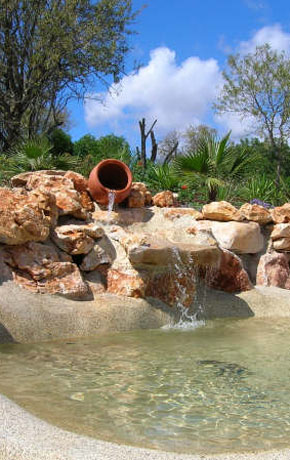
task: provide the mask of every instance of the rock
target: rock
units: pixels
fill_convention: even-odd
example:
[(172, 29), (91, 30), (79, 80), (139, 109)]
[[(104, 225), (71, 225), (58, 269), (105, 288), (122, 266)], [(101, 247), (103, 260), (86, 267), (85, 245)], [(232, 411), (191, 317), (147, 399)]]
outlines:
[(106, 264), (111, 265), (112, 261), (111, 257), (106, 252), (98, 243), (95, 243), (95, 244), (91, 250), (84, 258), (80, 266), (80, 269), (87, 272), (95, 270), (99, 265)]
[(172, 192), (167, 190), (168, 191), (163, 191), (158, 193), (152, 198), (153, 204), (154, 206), (163, 207), (168, 207), (173, 206), (175, 202), (174, 197)]
[(282, 223), (274, 226), (271, 236), (272, 240), (276, 240), (282, 238), (290, 238), (290, 223)]
[(104, 233), (103, 229), (97, 225), (93, 223), (90, 224), (82, 225), (71, 224), (59, 226), (55, 228), (51, 236), (55, 244), (61, 249), (69, 254), (75, 255), (80, 254), (88, 254), (92, 249), (95, 243), (94, 240), (102, 237)]
[(63, 176), (65, 175), (65, 171), (57, 170), (42, 170), (38, 171), (30, 171), (22, 173), (19, 174), (12, 177), (10, 181), (13, 188), (14, 187), (25, 187), (27, 183), (28, 179), (36, 174), (39, 175), (43, 174), (44, 175), (56, 175)]
[(29, 241), (43, 241), (47, 239), (52, 221), (52, 212), (48, 211), (46, 216), (45, 207), (48, 210), (49, 206), (53, 206), (49, 195), (41, 194), (41, 199), (31, 195), (21, 193), (21, 191), (8, 189), (4, 188), (0, 188), (0, 243), (12, 245), (22, 244)]
[(81, 196), (75, 188), (73, 180), (61, 175), (46, 174), (39, 172), (35, 172), (29, 176), (25, 185), (27, 190), (32, 190), (39, 189), (43, 191), (49, 192), (55, 196), (56, 204), (59, 210), (59, 215), (71, 215), (77, 218), (86, 220), (88, 217), (88, 211), (82, 207)]
[(60, 262), (57, 251), (51, 246), (34, 242), (30, 242), (23, 245), (6, 247), (4, 260), (12, 268), (14, 281), (22, 287), (35, 293), (56, 294), (63, 296), (70, 299), (85, 300), (92, 298), (92, 294), (88, 286), (83, 280), (77, 266), (70, 262)]
[(69, 179), (73, 182), (75, 190), (76, 190), (79, 192), (86, 192), (88, 189), (88, 179), (87, 179), (83, 176), (80, 174), (73, 171), (66, 171), (64, 175), (64, 177), (68, 178)]
[(284, 237), (286, 238), (281, 238), (274, 241), (273, 242), (273, 247), (275, 250), (284, 251), (290, 251), (290, 238), (288, 238)]
[(122, 296), (138, 298), (145, 298), (145, 292), (146, 284), (141, 275), (137, 271), (133, 269), (123, 270), (118, 270), (113, 268), (109, 268), (107, 275), (107, 290), (108, 292)]
[(173, 220), (186, 216), (190, 216), (191, 217), (195, 220), (199, 220), (204, 218), (201, 212), (192, 208), (171, 208), (164, 213), (164, 217)]
[(265, 225), (271, 222), (272, 222), (272, 217), (270, 213), (267, 209), (262, 206), (255, 204), (245, 203), (239, 210), (242, 216), (247, 220), (256, 222), (261, 225)]
[(275, 224), (286, 223), (290, 222), (290, 203), (285, 203), (284, 205), (280, 207), (276, 207), (270, 211), (271, 213), (272, 218)]
[(87, 272), (83, 274), (84, 279), (88, 285), (95, 299), (98, 295), (106, 293), (106, 287), (103, 280), (102, 274), (96, 270), (95, 271)]
[(290, 278), (289, 259), (287, 255), (279, 253), (273, 252), (272, 253), (268, 253), (262, 256), (260, 259), (257, 271), (257, 275), (256, 284), (262, 286), (274, 286), (287, 289), (290, 289)]
[(212, 226), (212, 232), (220, 247), (239, 253), (246, 253), (253, 254), (261, 251), (264, 245), (264, 238), (260, 230), (260, 226), (255, 222), (214, 222)]
[(150, 205), (152, 201), (152, 197), (151, 193), (147, 189), (146, 185), (144, 183), (140, 182), (133, 182), (132, 185), (130, 194), (128, 198), (128, 207), (131, 208), (140, 208), (147, 205)]
[(223, 250), (221, 255), (219, 268), (211, 267), (206, 271), (204, 273), (205, 282), (209, 287), (226, 292), (241, 292), (249, 290), (253, 288), (253, 286), (246, 271), (243, 267), (241, 259), (236, 255), (229, 251)]
[(206, 219), (220, 221), (241, 221), (243, 218), (239, 210), (229, 203), (225, 201), (218, 202), (212, 202), (203, 206), (202, 210), (203, 218)]

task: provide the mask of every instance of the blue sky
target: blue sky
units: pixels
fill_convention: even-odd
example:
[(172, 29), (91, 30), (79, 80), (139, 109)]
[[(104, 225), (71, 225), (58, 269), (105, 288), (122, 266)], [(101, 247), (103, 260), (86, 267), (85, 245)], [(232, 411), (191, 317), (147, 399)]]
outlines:
[[(138, 120), (145, 117), (149, 126), (156, 117), (157, 121), (155, 132), (159, 141), (169, 132), (174, 129), (183, 132), (187, 125), (204, 123), (216, 127), (221, 134), (231, 129), (233, 137), (237, 139), (245, 135), (251, 135), (251, 125), (230, 115), (218, 119), (212, 110), (212, 105), (222, 85), (222, 71), (229, 53), (245, 53), (253, 51), (256, 45), (269, 42), (273, 48), (290, 53), (290, 10), (288, 0), (283, 0), (147, 0), (146, 5), (137, 18), (134, 27), (137, 32), (131, 39), (132, 50), (126, 61), (126, 75), (121, 80), (119, 85), (113, 85), (109, 93), (104, 86), (93, 88), (85, 104), (73, 102), (69, 107), (72, 125), (70, 133), (75, 141), (88, 132), (97, 137), (111, 133), (125, 136), (133, 148), (139, 143)], [(144, 0), (133, 0), (133, 9), (140, 9), (144, 4)], [(132, 73), (135, 62), (142, 64), (138, 72)]]

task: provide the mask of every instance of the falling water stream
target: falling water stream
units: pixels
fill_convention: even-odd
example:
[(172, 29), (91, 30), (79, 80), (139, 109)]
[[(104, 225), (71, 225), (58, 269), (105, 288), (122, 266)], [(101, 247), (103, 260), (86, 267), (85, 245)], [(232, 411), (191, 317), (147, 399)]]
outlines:
[(108, 208), (107, 217), (109, 221), (111, 218), (111, 214), (114, 207), (116, 193), (112, 190), (111, 189), (108, 193)]

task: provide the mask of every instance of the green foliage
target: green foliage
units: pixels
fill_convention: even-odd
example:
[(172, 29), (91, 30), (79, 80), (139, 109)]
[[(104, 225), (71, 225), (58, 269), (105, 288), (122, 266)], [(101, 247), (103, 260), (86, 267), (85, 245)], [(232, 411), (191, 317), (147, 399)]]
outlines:
[(218, 189), (227, 187), (230, 182), (235, 180), (239, 180), (244, 177), (252, 170), (257, 160), (257, 156), (251, 153), (245, 148), (237, 152), (229, 142), (230, 133), (223, 137), (220, 141), (213, 134), (208, 134), (200, 139), (196, 150), (185, 155), (180, 156), (175, 159), (174, 164), (175, 175), (189, 184), (193, 183), (197, 185), (205, 185), (208, 191), (208, 201), (215, 201), (218, 196)]
[(270, 144), (277, 163), (276, 178), (276, 185), (278, 185), (280, 177), (280, 171), (286, 144), (290, 134), (290, 59), (284, 54), (271, 49), (270, 45), (266, 44), (256, 48), (255, 52), (244, 56), (238, 54), (230, 56), (228, 60), (228, 69), (223, 74), (225, 81), (223, 88), (215, 107), (218, 113), (236, 113), (242, 118), (249, 118), (252, 122), (252, 131), (266, 139)]
[(245, 185), (243, 195), (246, 201), (250, 201), (254, 199), (258, 199), (267, 202), (271, 202), (275, 191), (275, 186), (274, 181), (266, 176), (267, 175), (261, 174), (263, 175), (256, 175), (250, 178)]
[(124, 58), (128, 50), (129, 27), (135, 16), (132, 11), (130, 0), (1, 0), (0, 17), (0, 110), (3, 127), (0, 133), (0, 143), (6, 151), (10, 148), (14, 140), (23, 135), (31, 137), (39, 133), (39, 125), (45, 130), (45, 121), (54, 121), (57, 127), (59, 121), (56, 117), (64, 108), (69, 97), (73, 95), (83, 97), (95, 81), (103, 82), (109, 75), (115, 82), (124, 70)]
[(52, 145), (52, 153), (55, 155), (59, 155), (64, 153), (68, 153), (72, 154), (73, 152), (73, 148), (74, 146), (70, 135), (65, 132), (62, 129), (58, 128), (53, 130), (51, 134), (48, 137)]
[(149, 174), (149, 179), (154, 189), (177, 191), (176, 190), (179, 184), (179, 179), (175, 176), (172, 168), (167, 164), (163, 165), (155, 165), (150, 169)]
[(14, 175), (28, 171), (34, 171), (48, 169), (61, 169), (66, 170), (73, 169), (77, 169), (79, 165), (78, 159), (66, 153), (61, 155), (55, 156), (52, 153), (52, 145), (45, 136), (20, 143), (8, 152), (2, 155), (1, 162), (1, 166), (2, 180), (7, 180)]

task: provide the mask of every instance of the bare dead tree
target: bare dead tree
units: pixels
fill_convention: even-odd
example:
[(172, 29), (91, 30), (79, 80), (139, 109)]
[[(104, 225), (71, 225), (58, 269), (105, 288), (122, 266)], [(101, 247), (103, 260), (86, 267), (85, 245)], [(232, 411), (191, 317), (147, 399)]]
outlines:
[(156, 141), (155, 135), (153, 129), (150, 134), (151, 138), (151, 146), (152, 144), (151, 151), (151, 156), (150, 160), (154, 163), (155, 163), (157, 156), (158, 149), (158, 145)]
[(146, 122), (145, 118), (141, 118), (143, 119), (139, 121), (139, 125), (141, 137), (141, 160), (143, 163), (144, 170), (146, 167), (146, 142), (148, 137), (151, 133), (153, 130), (153, 129), (157, 122), (157, 119), (153, 122), (149, 130), (146, 133)]
[(179, 145), (179, 141), (176, 141), (176, 142), (171, 149), (167, 154), (163, 162), (163, 165), (168, 164), (171, 160), (173, 156), (176, 156), (177, 150)]

